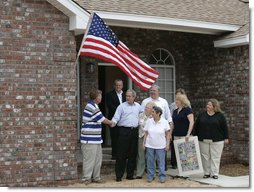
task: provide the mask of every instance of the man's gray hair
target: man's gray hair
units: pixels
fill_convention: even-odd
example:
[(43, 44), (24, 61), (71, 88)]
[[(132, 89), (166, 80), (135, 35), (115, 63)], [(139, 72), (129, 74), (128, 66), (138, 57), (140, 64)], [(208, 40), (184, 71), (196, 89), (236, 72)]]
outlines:
[(131, 92), (134, 98), (135, 97), (136, 99), (136, 93), (133, 89), (129, 89), (125, 92), (128, 93), (126, 92)]
[(151, 88), (151, 89), (154, 88), (156, 88), (159, 92), (160, 90), (160, 86), (159, 86), (155, 84), (153, 84)]

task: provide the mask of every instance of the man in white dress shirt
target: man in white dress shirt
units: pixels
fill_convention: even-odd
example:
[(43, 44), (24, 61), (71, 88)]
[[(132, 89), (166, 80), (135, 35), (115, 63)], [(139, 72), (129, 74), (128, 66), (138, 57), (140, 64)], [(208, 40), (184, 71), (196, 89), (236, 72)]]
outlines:
[[(160, 91), (160, 87), (159, 86), (154, 84), (150, 89), (150, 97), (147, 98), (142, 101), (141, 106), (141, 110), (144, 111), (144, 109), (147, 103), (152, 101), (153, 102), (159, 107), (161, 108), (163, 112), (161, 116), (161, 117), (165, 118), (168, 122), (171, 128), (172, 126), (172, 117), (167, 100), (159, 96)], [(165, 170), (167, 170), (167, 160), (165, 162)], [(167, 159), (167, 155), (166, 154), (166, 159)]]

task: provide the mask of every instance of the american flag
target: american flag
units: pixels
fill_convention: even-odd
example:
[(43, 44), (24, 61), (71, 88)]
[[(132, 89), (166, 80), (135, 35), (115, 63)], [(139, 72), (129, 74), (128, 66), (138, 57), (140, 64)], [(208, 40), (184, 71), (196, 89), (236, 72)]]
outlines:
[(144, 90), (149, 89), (159, 76), (159, 73), (144, 62), (140, 59), (139, 59), (137, 55), (131, 52), (128, 47), (119, 40), (115, 34), (104, 22), (96, 13), (92, 13), (91, 16), (90, 25), (88, 24), (86, 35), (82, 43), (81, 48), (78, 55), (84, 56), (88, 56), (98, 58), (107, 62), (113, 63), (120, 68), (140, 87)]

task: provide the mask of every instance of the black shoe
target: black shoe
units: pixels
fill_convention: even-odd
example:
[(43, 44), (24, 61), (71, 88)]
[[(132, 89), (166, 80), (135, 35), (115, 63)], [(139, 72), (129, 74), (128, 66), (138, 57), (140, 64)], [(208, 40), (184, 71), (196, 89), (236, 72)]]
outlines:
[(209, 175), (204, 175), (203, 178), (209, 178), (211, 176)]
[(218, 177), (219, 176), (215, 175), (211, 177), (214, 179), (218, 179)]
[(134, 180), (136, 178), (132, 177), (126, 177), (127, 180)]
[(120, 178), (116, 178), (116, 182), (121, 182), (123, 180)]
[(142, 179), (142, 177), (141, 176), (137, 176), (136, 179)]

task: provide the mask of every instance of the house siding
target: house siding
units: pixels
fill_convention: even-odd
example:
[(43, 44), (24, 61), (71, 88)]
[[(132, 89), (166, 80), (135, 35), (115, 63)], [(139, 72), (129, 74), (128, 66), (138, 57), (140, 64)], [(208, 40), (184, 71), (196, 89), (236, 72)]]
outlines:
[(75, 154), (77, 139), (76, 121), (77, 117), (76, 110), (76, 73), (75, 69), (76, 49), (76, 43), (74, 34), (69, 31), (69, 21), (67, 16), (66, 16), (44, 0), (29, 1), (27, 0), (6, 0), (0, 2), (0, 12), (1, 16), (0, 23), (0, 134), (0, 186), (38, 186), (42, 185), (53, 186), (59, 181), (64, 180), (72, 180), (77, 179), (77, 164)]

